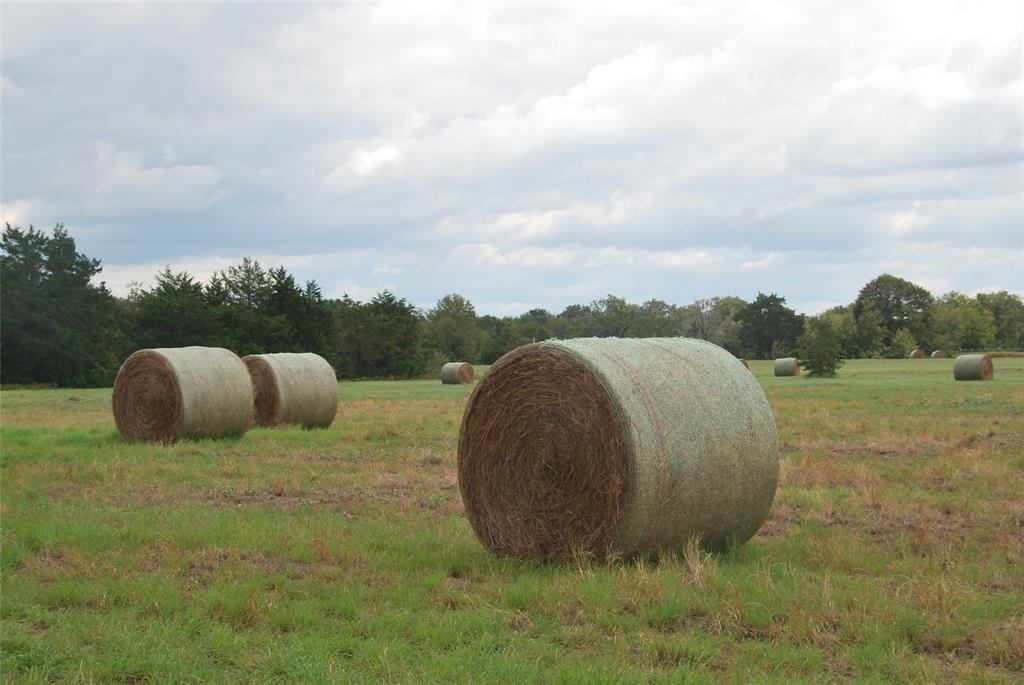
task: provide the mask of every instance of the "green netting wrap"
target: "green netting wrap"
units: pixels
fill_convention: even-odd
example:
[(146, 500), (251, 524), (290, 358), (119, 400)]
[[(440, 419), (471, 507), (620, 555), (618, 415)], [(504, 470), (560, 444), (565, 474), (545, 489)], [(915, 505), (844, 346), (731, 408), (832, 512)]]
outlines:
[(959, 381), (970, 380), (992, 380), (994, 373), (994, 368), (991, 358), (987, 355), (960, 355), (955, 359), (954, 366), (954, 378)]
[(121, 435), (127, 439), (165, 442), (183, 438), (212, 438), (246, 433), (253, 415), (253, 392), (246, 365), (232, 352), (222, 348), (184, 347), (140, 350), (131, 355), (122, 365), (114, 385), (112, 400), (114, 418)]
[(777, 434), (771, 409), (758, 382), (735, 357), (713, 344), (693, 339), (602, 339), (542, 342), (516, 349), (498, 361), (475, 390), (464, 413), (459, 445), (459, 483), (469, 519), (482, 542), (494, 552), (532, 558), (564, 558), (583, 552), (601, 558), (613, 551), (627, 556), (664, 549), (682, 549), (694, 535), (709, 547), (750, 539), (767, 517), (776, 489), (779, 469)]
[(472, 383), (474, 379), (474, 369), (469, 363), (463, 362), (450, 362), (443, 365), (441, 372), (441, 378), (442, 384), (465, 384)]
[(338, 400), (338, 388), (336, 374), (330, 364), (322, 357), (313, 353), (274, 353), (248, 356), (243, 358), (251, 376), (255, 409), (254, 420), (257, 425), (269, 427), (280, 424), (295, 424), (310, 428), (328, 428), (336, 416)]

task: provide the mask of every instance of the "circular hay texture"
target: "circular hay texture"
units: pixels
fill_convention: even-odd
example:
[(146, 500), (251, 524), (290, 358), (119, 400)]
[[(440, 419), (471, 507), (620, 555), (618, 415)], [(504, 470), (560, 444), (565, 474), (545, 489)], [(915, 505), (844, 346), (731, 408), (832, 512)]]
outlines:
[(934, 359), (943, 358), (948, 358), (948, 354), (943, 350), (936, 350), (931, 353), (930, 357)]
[(491, 552), (524, 558), (562, 560), (582, 555), (603, 558), (612, 553), (628, 556), (666, 549), (682, 550), (695, 535), (709, 548), (749, 539), (765, 521), (777, 487), (779, 467), (777, 432), (771, 409), (758, 382), (725, 350), (701, 340), (592, 338), (529, 344), (503, 356), (474, 390), (463, 416), (458, 447), (458, 480), (467, 515), (479, 539)]
[(798, 359), (790, 357), (791, 358), (780, 358), (775, 360), (774, 365), (774, 376), (799, 376), (801, 372), (800, 364)]
[(120, 368), (113, 389), (112, 405), (115, 422), (120, 433), (124, 439), (164, 442), (185, 438), (215, 438), (223, 436), (244, 434), (249, 425), (253, 410), (252, 388), (245, 365), (233, 352), (222, 348), (185, 347), (140, 350), (131, 355)]
[(928, 355), (924, 350), (920, 349), (915, 349), (910, 353), (909, 358), (912, 358), (916, 359), (921, 358), (926, 358)]
[(443, 365), (441, 372), (441, 380), (443, 384), (468, 384), (473, 382), (474, 378), (474, 371), (471, 364), (464, 362), (451, 362)]
[(956, 358), (954, 365), (954, 378), (959, 381), (980, 380), (992, 380), (994, 373), (994, 367), (991, 358), (987, 355), (961, 355)]
[(336, 375), (330, 364), (321, 356), (311, 353), (277, 353), (273, 354), (250, 355), (243, 358), (251, 378), (255, 410), (254, 421), (256, 425), (268, 427), (280, 424), (295, 424), (310, 428), (326, 428), (331, 425), (337, 412), (338, 398), (338, 387)]

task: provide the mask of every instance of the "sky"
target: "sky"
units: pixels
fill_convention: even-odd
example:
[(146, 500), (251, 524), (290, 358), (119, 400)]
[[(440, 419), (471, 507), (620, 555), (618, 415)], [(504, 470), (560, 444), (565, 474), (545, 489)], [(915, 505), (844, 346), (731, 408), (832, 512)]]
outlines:
[(907, 278), (939, 295), (946, 292), (1024, 291), (1024, 3), (799, 3), (360, 4), (238, 3), (61, 4), (4, 2), (0, 7), (2, 74), (0, 116), (0, 198), (4, 222), (45, 229), (64, 222), (84, 253), (103, 260), (102, 280), (119, 296), (166, 266), (204, 278), (249, 256), (319, 283), (326, 296), (366, 300), (385, 288), (425, 309), (453, 291), (471, 299), (479, 313), (514, 315), (539, 306), (553, 311), (613, 294), (637, 303), (655, 298), (682, 305), (706, 297), (777, 292), (799, 311), (811, 314), (852, 301), (865, 283), (884, 272)]

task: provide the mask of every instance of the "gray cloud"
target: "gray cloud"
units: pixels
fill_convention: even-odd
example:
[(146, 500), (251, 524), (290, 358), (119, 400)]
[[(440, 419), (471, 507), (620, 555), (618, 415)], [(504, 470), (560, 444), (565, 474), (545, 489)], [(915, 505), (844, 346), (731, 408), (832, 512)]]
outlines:
[(328, 295), (367, 296), (386, 286), (424, 306), (446, 292), (460, 291), (485, 311), (516, 312), (536, 305), (556, 309), (607, 294), (682, 302), (713, 295), (778, 291), (804, 311), (850, 301), (864, 281), (889, 270), (937, 290), (1023, 289), (1024, 218), (1021, 9), (1015, 4), (957, 5), (667, 6), (663, 7), (316, 5), (282, 4), (203, 4), (3, 5), (3, 219), (43, 227), (63, 220), (88, 254), (104, 259), (104, 276), (118, 292), (167, 264), (204, 276), (249, 254), (319, 281)]

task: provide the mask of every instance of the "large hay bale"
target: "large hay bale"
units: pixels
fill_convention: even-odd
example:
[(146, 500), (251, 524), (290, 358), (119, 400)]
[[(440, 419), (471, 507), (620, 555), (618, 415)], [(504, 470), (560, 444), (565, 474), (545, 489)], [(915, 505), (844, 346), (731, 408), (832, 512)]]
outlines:
[(534, 343), (505, 354), (491, 369), (472, 394), (464, 414), (459, 437), (458, 480), (468, 518), (482, 543), (494, 553), (537, 559), (564, 559), (580, 553), (601, 558), (612, 552), (626, 556), (664, 549), (681, 550), (696, 535), (707, 548), (747, 540), (758, 530), (769, 512), (778, 481), (779, 457), (776, 427), (771, 410), (759, 383), (725, 350), (699, 339), (588, 339)]
[(776, 359), (774, 363), (774, 376), (799, 376), (801, 372), (800, 362), (797, 358), (789, 357)]
[(992, 380), (994, 373), (993, 363), (990, 356), (981, 354), (983, 355), (961, 355), (956, 358), (954, 365), (954, 378), (959, 381), (978, 380)]
[(273, 426), (279, 424), (295, 424), (310, 428), (326, 428), (330, 426), (337, 412), (338, 396), (337, 378), (331, 365), (321, 356), (311, 353), (275, 353), (273, 354), (250, 355), (243, 358), (251, 377), (254, 400), (254, 422), (261, 426)]
[(926, 358), (928, 355), (924, 350), (920, 349), (915, 349), (909, 354), (909, 358), (917, 359), (920, 358)]
[(948, 354), (943, 350), (935, 350), (931, 353), (930, 357), (934, 359), (943, 358), (948, 358)]
[(117, 428), (125, 439), (166, 442), (183, 438), (210, 438), (244, 434), (250, 423), (253, 411), (252, 387), (245, 364), (232, 352), (223, 348), (185, 347), (140, 350), (131, 355), (120, 368), (113, 388), (112, 407)]
[(472, 383), (474, 379), (474, 371), (471, 364), (464, 362), (451, 362), (443, 365), (441, 372), (441, 380), (443, 384), (465, 384)]

